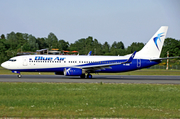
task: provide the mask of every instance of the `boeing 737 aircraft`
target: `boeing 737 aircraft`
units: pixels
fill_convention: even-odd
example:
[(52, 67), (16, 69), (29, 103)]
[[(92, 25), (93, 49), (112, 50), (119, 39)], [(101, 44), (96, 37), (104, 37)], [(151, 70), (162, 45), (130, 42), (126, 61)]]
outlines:
[[(158, 64), (164, 59), (168, 59), (166, 58), (160, 58), (161, 51), (164, 43), (165, 38), (168, 28), (167, 26), (162, 26), (154, 35), (142, 49), (138, 52), (135, 51), (134, 53), (129, 55), (123, 56), (100, 56), (82, 55), (84, 56), (79, 55), (75, 56), (67, 55), (32, 55), (16, 56), (1, 64), (1, 66), (12, 71), (14, 73), (18, 73), (18, 77), (20, 78), (21, 76), (20, 72), (55, 72), (56, 75), (75, 76), (79, 76), (82, 78), (92, 78), (91, 72), (92, 73), (107, 73), (122, 72), (131, 71), (144, 68), (150, 67), (154, 65)], [(171, 57), (169, 58), (173, 58), (175, 57)]]

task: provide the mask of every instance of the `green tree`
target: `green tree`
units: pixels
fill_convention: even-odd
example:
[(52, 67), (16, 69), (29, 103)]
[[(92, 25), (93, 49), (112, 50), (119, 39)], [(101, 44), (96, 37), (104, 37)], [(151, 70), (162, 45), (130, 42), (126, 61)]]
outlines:
[[(94, 40), (93, 44), (94, 54), (97, 55), (102, 55), (103, 53), (102, 48), (102, 44), (97, 41), (99, 40), (95, 39)], [(93, 50), (92, 49), (92, 51), (93, 51)]]
[(103, 52), (103, 54), (106, 55), (111, 55), (109, 54), (110, 50), (110, 44), (109, 46), (108, 42), (105, 42), (102, 46), (103, 50), (102, 48)]
[(3, 33), (1, 36), (1, 39), (5, 39), (5, 35)]
[(126, 53), (124, 45), (121, 41), (119, 42), (114, 41), (111, 47), (110, 52), (111, 50), (111, 55), (125, 55)]
[(45, 43), (45, 38), (37, 38), (37, 39), (36, 43), (37, 42), (39, 46), (39, 49), (43, 49), (48, 48), (48, 46), (46, 42)]
[(171, 57), (176, 56), (180, 56), (180, 40), (178, 40), (171, 38), (166, 38), (164, 42), (164, 45), (161, 53), (161, 57), (167, 57), (167, 51), (169, 51), (169, 56)]
[(16, 32), (16, 37), (18, 44), (17, 48), (19, 48), (24, 45), (27, 41), (24, 39), (23, 34), (18, 32), (17, 34)]
[(78, 41), (75, 41), (75, 43), (71, 43), (70, 46), (70, 50), (73, 51), (74, 50), (79, 51), (80, 54), (86, 54), (86, 50), (85, 52), (86, 48), (86, 39), (85, 38), (81, 38), (83, 39), (79, 39)]
[(39, 46), (37, 42), (35, 37), (31, 35), (29, 35), (28, 38), (27, 44), (26, 42), (23, 46), (23, 51), (33, 51), (34, 52), (39, 49)]
[(5, 61), (7, 60), (6, 49), (7, 51), (6, 46), (5, 44), (6, 40), (4, 35), (1, 35), (0, 44), (0, 64)]
[(89, 36), (90, 37), (86, 38), (85, 43), (85, 54), (89, 53), (88, 52), (93, 50), (93, 44), (94, 42), (93, 37)]
[(48, 38), (46, 38), (46, 42), (49, 48), (50, 49), (54, 48), (58, 48), (58, 40), (56, 36), (54, 36), (56, 35), (51, 32), (48, 36)]
[(133, 51), (138, 51), (142, 49), (144, 46), (144, 44), (142, 43), (137, 42), (139, 43), (135, 42), (133, 42), (129, 47), (128, 45), (127, 52), (129, 54), (135, 52)]
[(65, 42), (64, 40), (59, 40), (58, 43), (58, 48), (60, 51), (65, 50), (69, 50), (69, 42)]
[(9, 33), (11, 34), (7, 34), (7, 43), (10, 47), (10, 50), (14, 50), (17, 49), (18, 43), (18, 41), (15, 33), (13, 32)]
[(89, 37), (85, 39), (85, 38), (80, 39), (77, 41), (74, 42), (76, 43), (71, 43), (69, 48), (72, 52), (74, 50), (79, 51), (80, 54), (88, 54), (89, 51), (92, 51), (92, 54), (101, 55), (103, 54), (102, 50), (102, 46), (98, 41), (97, 39), (93, 39), (93, 37), (89, 36)]

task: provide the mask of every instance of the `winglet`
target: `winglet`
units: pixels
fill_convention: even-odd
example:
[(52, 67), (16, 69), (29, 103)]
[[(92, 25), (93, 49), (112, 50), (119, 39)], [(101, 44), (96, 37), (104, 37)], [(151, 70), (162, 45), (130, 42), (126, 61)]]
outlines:
[(131, 63), (135, 56), (136, 52), (137, 51), (135, 51), (126, 62), (123, 63)]
[(91, 50), (88, 54), (88, 56), (91, 56), (92, 51)]

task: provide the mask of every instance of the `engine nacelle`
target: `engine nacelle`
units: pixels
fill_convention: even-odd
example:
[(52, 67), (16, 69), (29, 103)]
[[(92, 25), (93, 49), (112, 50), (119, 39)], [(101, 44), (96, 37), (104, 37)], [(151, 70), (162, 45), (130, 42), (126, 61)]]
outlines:
[(82, 69), (78, 68), (65, 68), (64, 71), (64, 75), (67, 76), (81, 76), (82, 74)]

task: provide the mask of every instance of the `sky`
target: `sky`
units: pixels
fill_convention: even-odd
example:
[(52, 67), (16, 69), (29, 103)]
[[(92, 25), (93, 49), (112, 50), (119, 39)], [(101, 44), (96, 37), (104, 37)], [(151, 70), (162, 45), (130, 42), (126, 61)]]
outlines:
[(69, 43), (73, 43), (78, 40), (82, 38), (86, 38), (91, 35), (95, 40), (96, 39), (102, 44), (107, 41), (111, 45), (115, 41), (117, 42), (122, 41), (126, 47), (130, 46), (134, 42), (138, 42), (147, 43), (147, 42), (161, 26), (168, 26), (169, 28), (166, 37), (174, 38), (180, 41), (180, 0), (0, 0), (0, 35), (2, 34), (6, 35), (12, 32), (18, 32), (31, 34), (36, 37), (47, 37), (50, 32), (54, 33), (60, 41), (62, 39), (69, 42)]

